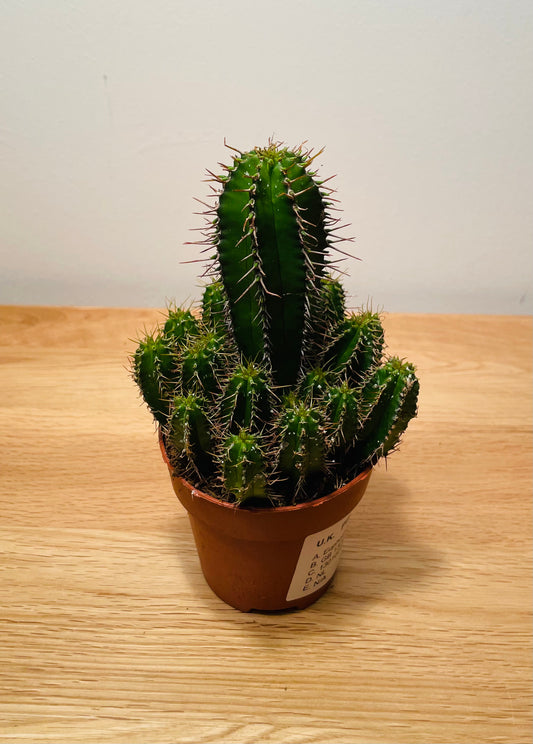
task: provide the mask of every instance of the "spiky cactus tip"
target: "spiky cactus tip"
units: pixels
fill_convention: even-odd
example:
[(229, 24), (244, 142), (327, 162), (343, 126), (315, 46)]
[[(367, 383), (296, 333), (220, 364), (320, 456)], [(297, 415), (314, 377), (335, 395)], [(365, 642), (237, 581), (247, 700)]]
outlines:
[(331, 191), (311, 167), (315, 156), (301, 147), (292, 150), (271, 141), (266, 147), (236, 154), (222, 176), (213, 176), (218, 188), (216, 206), (209, 212), (207, 245), (214, 261), (205, 272), (215, 277), (204, 289), (199, 311), (173, 307), (156, 333), (145, 335), (132, 358), (134, 377), (163, 434), (170, 459), (176, 470), (224, 500), (241, 504), (288, 504), (318, 497), (334, 485), (341, 485), (394, 450), (410, 420), (416, 415), (419, 385), (413, 366), (396, 358), (384, 359), (384, 335), (380, 315), (369, 310), (346, 313), (345, 290), (331, 269), (338, 219), (331, 216)]

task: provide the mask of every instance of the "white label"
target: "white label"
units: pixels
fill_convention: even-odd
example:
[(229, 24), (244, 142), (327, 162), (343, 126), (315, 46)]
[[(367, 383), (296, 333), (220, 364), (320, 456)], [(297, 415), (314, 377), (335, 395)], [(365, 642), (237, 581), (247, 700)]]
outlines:
[(332, 577), (335, 572), (339, 561), (344, 531), (349, 520), (348, 516), (326, 529), (310, 535), (304, 541), (293, 577), (287, 594), (286, 601), (293, 601), (301, 598), (316, 591)]

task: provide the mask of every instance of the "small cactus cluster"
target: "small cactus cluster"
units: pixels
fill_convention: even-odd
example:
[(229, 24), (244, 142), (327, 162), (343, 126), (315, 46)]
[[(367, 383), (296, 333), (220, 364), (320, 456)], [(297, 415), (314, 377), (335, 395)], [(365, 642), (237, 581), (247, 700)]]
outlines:
[(379, 314), (369, 310), (347, 313), (343, 286), (332, 272), (332, 251), (336, 250), (338, 219), (330, 215), (334, 208), (330, 190), (311, 168), (315, 156), (301, 147), (292, 150), (271, 141), (267, 147), (237, 154), (221, 176), (214, 176), (216, 204), (209, 212), (205, 244), (211, 256), (200, 309), (172, 307), (154, 334), (144, 336), (132, 358), (133, 376), (161, 431), (169, 459), (176, 472), (199, 488), (236, 505), (286, 505), (312, 500), (333, 491), (394, 450), (410, 420), (416, 415), (419, 384), (412, 365), (398, 358), (385, 356), (383, 330)]

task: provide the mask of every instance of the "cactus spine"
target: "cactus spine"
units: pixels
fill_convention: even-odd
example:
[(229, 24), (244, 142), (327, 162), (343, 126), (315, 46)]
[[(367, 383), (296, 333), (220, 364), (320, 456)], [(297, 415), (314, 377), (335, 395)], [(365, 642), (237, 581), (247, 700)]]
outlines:
[(416, 415), (419, 386), (413, 366), (396, 358), (383, 359), (384, 335), (379, 314), (366, 310), (346, 315), (344, 288), (331, 272), (337, 220), (330, 216), (330, 191), (311, 169), (313, 156), (301, 148), (291, 150), (271, 142), (265, 147), (236, 155), (222, 176), (213, 176), (219, 187), (218, 203), (210, 213), (207, 245), (212, 251), (214, 280), (205, 287), (199, 312), (172, 307), (162, 326), (142, 339), (132, 359), (134, 377), (163, 434), (170, 459), (176, 470), (222, 499), (240, 504), (288, 504), (316, 498), (350, 479), (394, 450), (410, 420)]

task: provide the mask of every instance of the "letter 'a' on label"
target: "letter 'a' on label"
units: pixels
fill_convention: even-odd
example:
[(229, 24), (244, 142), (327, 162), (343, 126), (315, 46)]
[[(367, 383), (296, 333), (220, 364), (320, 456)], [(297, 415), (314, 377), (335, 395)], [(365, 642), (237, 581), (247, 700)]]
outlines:
[(339, 561), (344, 531), (349, 520), (348, 516), (324, 530), (307, 536), (303, 543), (298, 562), (286, 598), (288, 602), (297, 600), (318, 590), (331, 579), (337, 567)]

